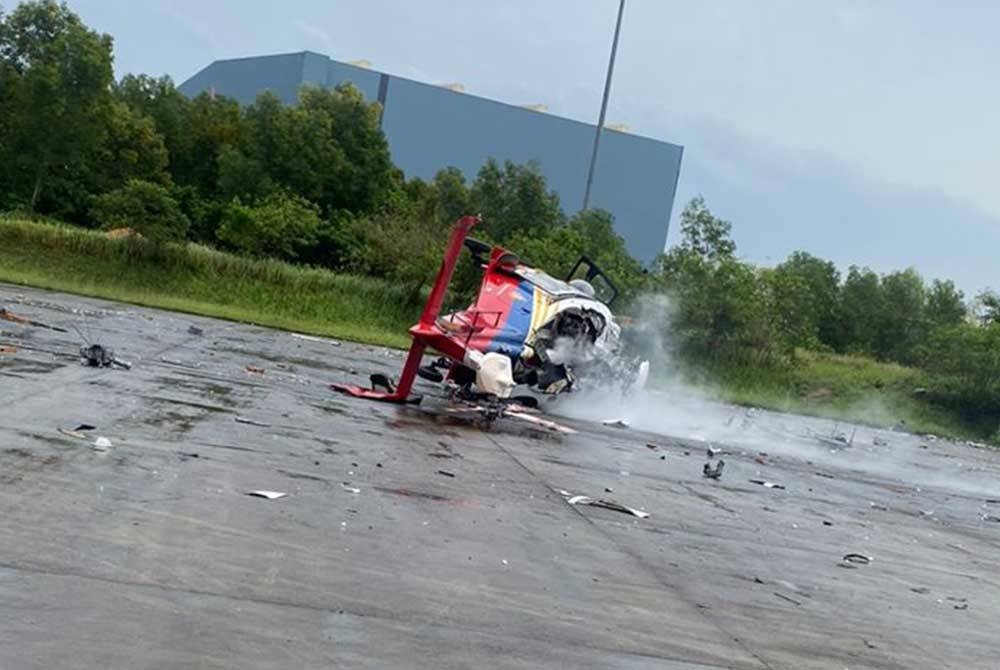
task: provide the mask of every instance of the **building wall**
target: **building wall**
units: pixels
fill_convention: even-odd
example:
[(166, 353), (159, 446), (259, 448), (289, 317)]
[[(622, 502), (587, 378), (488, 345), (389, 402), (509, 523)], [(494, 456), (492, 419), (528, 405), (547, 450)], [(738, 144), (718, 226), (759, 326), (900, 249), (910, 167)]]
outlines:
[[(429, 179), (444, 166), (458, 166), (471, 181), (488, 158), (518, 162), (536, 161), (568, 214), (577, 211), (582, 204), (596, 126), (334, 61), (320, 54), (306, 52), (214, 62), (178, 87), (189, 97), (208, 90), (249, 104), (261, 92), (269, 89), (290, 105), (296, 101), (298, 87), (304, 83), (333, 86), (347, 81), (355, 85), (371, 101), (379, 100), (384, 92), (382, 123), (394, 161), (407, 175)], [(683, 147), (646, 137), (605, 129), (602, 134), (590, 202), (591, 207), (605, 209), (615, 215), (615, 227), (635, 257), (648, 262), (664, 249), (682, 159)]]

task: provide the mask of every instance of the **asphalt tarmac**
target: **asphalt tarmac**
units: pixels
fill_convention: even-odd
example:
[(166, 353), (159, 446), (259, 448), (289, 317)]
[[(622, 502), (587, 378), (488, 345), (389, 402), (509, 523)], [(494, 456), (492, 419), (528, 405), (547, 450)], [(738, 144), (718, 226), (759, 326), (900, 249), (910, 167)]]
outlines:
[[(963, 444), (730, 407), (673, 395), (649, 394), (622, 407), (583, 398), (552, 408), (577, 434), (558, 435), (507, 419), (487, 430), (451, 413), (431, 384), (420, 408), (381, 405), (334, 394), (331, 381), (366, 383), (369, 372), (396, 373), (401, 352), (0, 284), (0, 308), (68, 332), (0, 320), (0, 669), (31, 668), (816, 668), (1000, 668), (1000, 453)], [(76, 354), (84, 340), (112, 348), (132, 369), (86, 367)], [(649, 513), (649, 518), (566, 502), (575, 494), (612, 500)], [(727, 463), (719, 481), (702, 477), (708, 445)], [(629, 429), (600, 424), (601, 414), (629, 414)], [(246, 494), (257, 489), (287, 493), (275, 501)]]

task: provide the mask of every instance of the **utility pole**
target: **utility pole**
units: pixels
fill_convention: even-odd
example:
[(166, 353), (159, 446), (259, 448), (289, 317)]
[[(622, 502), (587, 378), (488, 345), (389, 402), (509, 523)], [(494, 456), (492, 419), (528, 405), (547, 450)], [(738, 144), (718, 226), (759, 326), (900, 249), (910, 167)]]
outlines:
[(582, 209), (588, 209), (591, 191), (596, 165), (601, 134), (604, 126), (606, 113), (610, 92), (617, 48), (625, 4), (625, 0), (620, 0), (605, 84), (598, 122), (596, 129), (584, 196)]

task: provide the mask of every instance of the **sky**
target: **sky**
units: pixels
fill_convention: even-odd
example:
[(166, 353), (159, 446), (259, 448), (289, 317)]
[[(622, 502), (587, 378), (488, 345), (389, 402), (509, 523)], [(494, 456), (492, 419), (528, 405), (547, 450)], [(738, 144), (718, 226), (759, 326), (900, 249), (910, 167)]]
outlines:
[[(986, 0), (945, 3), (929, 0), (758, 0), (627, 0), (607, 121), (626, 124), (630, 131), (683, 145), (685, 153), (668, 244), (677, 240), (676, 220), (684, 202), (701, 193), (714, 213), (732, 222), (739, 253), (750, 261), (773, 265), (798, 248), (847, 266), (865, 264), (881, 272), (913, 266), (928, 278), (953, 278), (969, 295), (989, 286), (1000, 289), (1000, 85), (999, 3)], [(618, 0), (212, 0), (69, 0), (69, 4), (91, 27), (115, 36), (116, 73), (170, 74), (179, 84), (215, 59), (312, 49), (343, 61), (366, 59), (376, 69), (432, 83), (462, 82), (467, 92), (515, 104), (543, 103), (551, 113), (596, 123)]]

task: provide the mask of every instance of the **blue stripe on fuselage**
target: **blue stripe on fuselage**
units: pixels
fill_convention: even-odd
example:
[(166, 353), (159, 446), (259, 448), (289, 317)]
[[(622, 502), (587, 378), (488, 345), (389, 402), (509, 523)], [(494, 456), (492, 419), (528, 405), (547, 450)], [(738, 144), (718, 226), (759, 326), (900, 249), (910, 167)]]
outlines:
[(534, 285), (523, 279), (517, 284), (516, 293), (511, 298), (510, 306), (504, 323), (490, 343), (486, 348), (487, 352), (501, 353), (513, 357), (519, 356), (523, 350), (529, 333), (534, 305)]

